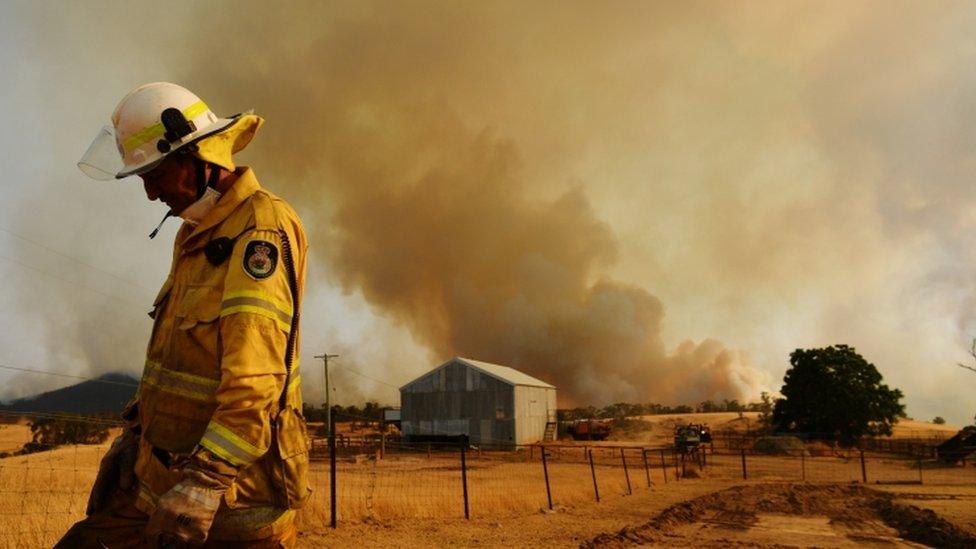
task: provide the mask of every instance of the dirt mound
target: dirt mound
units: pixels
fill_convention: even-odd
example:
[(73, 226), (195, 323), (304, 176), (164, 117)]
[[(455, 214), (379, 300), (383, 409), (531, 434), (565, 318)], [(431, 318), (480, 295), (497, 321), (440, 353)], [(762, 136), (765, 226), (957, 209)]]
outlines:
[[(814, 521), (822, 517), (823, 527), (843, 534), (847, 541), (856, 543), (870, 538), (881, 540), (885, 529), (891, 529), (891, 540), (896, 535), (905, 540), (937, 547), (976, 547), (976, 537), (941, 518), (932, 511), (895, 503), (892, 494), (876, 491), (856, 485), (760, 484), (734, 487), (671, 506), (643, 525), (625, 528), (616, 533), (601, 534), (580, 547), (618, 547), (636, 544), (654, 543), (672, 546), (715, 545), (733, 544), (727, 532), (748, 530), (761, 522), (776, 523), (765, 519), (772, 517), (796, 516), (796, 520)], [(707, 519), (711, 528), (722, 532), (723, 538), (695, 537), (704, 531), (694, 531), (690, 537), (682, 537), (681, 529)], [(760, 542), (752, 545), (764, 546), (773, 545)]]

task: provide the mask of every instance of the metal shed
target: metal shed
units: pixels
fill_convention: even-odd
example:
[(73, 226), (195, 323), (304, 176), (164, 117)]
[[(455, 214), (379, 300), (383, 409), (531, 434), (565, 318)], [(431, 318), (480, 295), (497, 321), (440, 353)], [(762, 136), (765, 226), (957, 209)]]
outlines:
[(491, 446), (505, 446), (534, 443), (555, 437), (556, 413), (556, 387), (512, 368), (460, 357), (456, 357), (401, 387), (401, 427), (403, 435), (408, 441), (422, 441), (467, 434), (472, 444)]

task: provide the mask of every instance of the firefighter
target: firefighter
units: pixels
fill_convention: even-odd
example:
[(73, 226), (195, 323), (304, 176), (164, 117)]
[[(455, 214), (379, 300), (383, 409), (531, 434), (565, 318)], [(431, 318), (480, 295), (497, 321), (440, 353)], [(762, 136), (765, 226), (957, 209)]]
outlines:
[(152, 306), (153, 326), (137, 397), (124, 410), (125, 428), (104, 456), (89, 501), (86, 518), (71, 527), (57, 547), (128, 547), (202, 545), (217, 547), (292, 547), (296, 542), (295, 514), (311, 492), (307, 479), (308, 454), (297, 358), (299, 307), (303, 290), (307, 244), (301, 222), (289, 205), (260, 186), (252, 169), (235, 165), (231, 156), (249, 143), (264, 120), (250, 112), (219, 119), (198, 96), (173, 83), (151, 83), (131, 91), (114, 110), (111, 127), (104, 127), (78, 165), (87, 175), (100, 179), (141, 176), (148, 199), (165, 202), (171, 214), (185, 220), (176, 237), (171, 270)]

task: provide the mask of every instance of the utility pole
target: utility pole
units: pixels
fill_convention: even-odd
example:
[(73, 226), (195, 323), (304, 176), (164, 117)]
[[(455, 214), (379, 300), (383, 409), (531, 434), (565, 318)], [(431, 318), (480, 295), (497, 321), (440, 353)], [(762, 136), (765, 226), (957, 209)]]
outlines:
[(338, 358), (339, 355), (324, 353), (323, 355), (313, 356), (317, 359), (322, 359), (324, 363), (326, 400), (325, 399), (326, 410), (326, 425), (328, 425), (328, 435), (331, 435), (332, 424), (331, 423), (331, 399), (329, 375), (328, 362), (330, 358)]

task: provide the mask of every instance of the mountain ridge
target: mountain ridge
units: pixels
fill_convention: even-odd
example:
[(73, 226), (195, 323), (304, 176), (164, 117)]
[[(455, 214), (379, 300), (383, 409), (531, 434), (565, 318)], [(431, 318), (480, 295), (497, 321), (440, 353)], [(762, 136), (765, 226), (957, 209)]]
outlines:
[(100, 414), (119, 414), (127, 402), (135, 396), (139, 380), (127, 373), (111, 372), (96, 378), (58, 389), (14, 400), (9, 403), (0, 403), (0, 411), (32, 413), (68, 413), (89, 415)]

